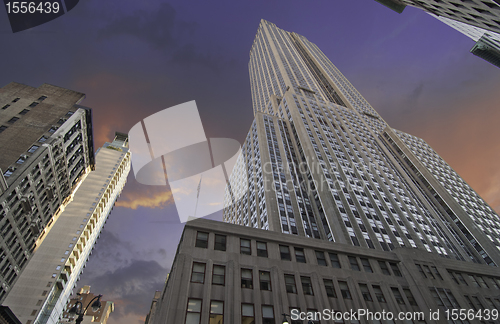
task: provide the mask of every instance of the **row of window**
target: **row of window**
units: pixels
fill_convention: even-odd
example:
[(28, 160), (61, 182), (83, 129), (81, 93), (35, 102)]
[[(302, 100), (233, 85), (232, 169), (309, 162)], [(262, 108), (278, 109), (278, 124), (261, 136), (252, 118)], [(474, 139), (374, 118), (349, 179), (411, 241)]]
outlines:
[[(367, 258), (352, 256), (347, 256), (349, 263), (350, 269), (356, 271), (364, 271), (370, 273), (374, 273), (370, 260)], [(394, 275), (402, 278), (402, 274), (397, 263), (377, 260), (382, 273), (386, 275)], [(204, 248), (208, 248), (208, 240), (209, 234), (205, 232), (197, 232), (195, 247)], [(226, 235), (215, 234), (214, 250), (226, 251)], [(251, 240), (240, 238), (240, 253), (244, 255), (252, 255)], [(292, 255), (290, 247), (286, 245), (279, 245), (280, 259), (287, 261), (292, 261)], [(303, 263), (307, 263), (306, 256), (303, 248), (293, 247), (295, 259), (296, 262)], [(267, 242), (256, 241), (257, 252), (257, 256), (262, 257), (268, 257)], [(330, 264), (333, 268), (343, 268), (338, 254), (330, 252), (328, 253)], [(316, 250), (315, 253), (317, 264), (323, 266), (329, 266), (325, 252)]]
[[(205, 282), (206, 264), (194, 261), (192, 270), (191, 279), (191, 283), (199, 283), (203, 284)], [(213, 265), (212, 280), (212, 285), (225, 285), (225, 266), (221, 265)], [(241, 288), (254, 289), (253, 269), (241, 268)], [(259, 285), (260, 290), (272, 291), (271, 279), (270, 271), (258, 271)], [(297, 289), (295, 275), (291, 274), (284, 274), (284, 279), (287, 293), (297, 294)], [(300, 284), (305, 295), (314, 295), (311, 277), (307, 276), (300, 276)], [(333, 280), (324, 278), (323, 283), (328, 297), (337, 298), (337, 294)], [(352, 299), (352, 295), (350, 290), (346, 281), (338, 280), (341, 296), (345, 299)], [(359, 287), (365, 301), (373, 301), (372, 294), (369, 289), (367, 284), (360, 283)], [(372, 285), (373, 292), (377, 301), (385, 303), (386, 299), (379, 285)], [(406, 304), (402, 295), (397, 287), (391, 287), (395, 300), (400, 304)], [(417, 305), (409, 289), (403, 288), (404, 295), (406, 296), (410, 305), (415, 306)]]

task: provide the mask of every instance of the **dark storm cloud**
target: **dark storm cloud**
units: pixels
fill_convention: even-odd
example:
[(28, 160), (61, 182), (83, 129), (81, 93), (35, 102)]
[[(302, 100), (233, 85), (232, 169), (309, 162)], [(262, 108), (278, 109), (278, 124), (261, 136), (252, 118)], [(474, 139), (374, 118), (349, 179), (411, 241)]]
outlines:
[(122, 17), (116, 19), (100, 31), (100, 36), (106, 38), (111, 38), (124, 35), (132, 36), (147, 43), (155, 49), (162, 49), (177, 45), (178, 41), (174, 35), (177, 29), (194, 31), (196, 27), (195, 23), (178, 22), (176, 19), (176, 11), (173, 6), (167, 3), (161, 3), (158, 9), (153, 12), (148, 12), (144, 10), (135, 10), (132, 14)]
[(116, 303), (115, 311), (112, 316), (115, 321), (119, 321), (119, 318), (132, 313), (143, 316), (147, 313), (150, 306), (153, 294), (155, 290), (162, 290), (168, 270), (162, 267), (159, 263), (155, 261), (133, 260), (128, 266), (120, 268), (114, 271), (110, 271), (94, 278), (91, 283), (94, 292), (104, 295), (103, 299), (112, 301)]

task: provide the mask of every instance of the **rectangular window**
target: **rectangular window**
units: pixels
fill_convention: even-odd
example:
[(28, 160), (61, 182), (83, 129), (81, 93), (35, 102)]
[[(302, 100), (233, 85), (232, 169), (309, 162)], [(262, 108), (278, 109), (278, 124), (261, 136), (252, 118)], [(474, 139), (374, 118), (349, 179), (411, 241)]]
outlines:
[(42, 136), (38, 141), (38, 142), (42, 143), (46, 141), (47, 139), (47, 137), (46, 136)]
[(282, 260), (286, 260), (291, 261), (291, 259), (290, 250), (288, 246), (281, 245), (279, 246), (280, 250), (280, 255)]
[(286, 274), (284, 275), (286, 288), (287, 293), (291, 293), (296, 294), (297, 292), (294, 275), (288, 275)]
[(373, 272), (372, 268), (368, 259), (364, 258), (360, 258), (363, 268), (365, 272), (373, 273)]
[(306, 263), (305, 255), (304, 252), (303, 248), (294, 248), (295, 252), (296, 261), (302, 263)]
[(487, 284), (483, 278), (484, 277), (478, 276), (477, 275), (477, 280), (481, 287), (484, 288), (489, 288)]
[(391, 290), (398, 304), (404, 305), (405, 303), (404, 299), (399, 290), (397, 287), (391, 287)]
[(243, 254), (247, 255), (251, 255), (251, 241), (246, 239), (240, 239), (240, 253)]
[(427, 277), (421, 266), (422, 265), (416, 264), (417, 268), (418, 268), (419, 272), (423, 278), (427, 278)]
[(352, 297), (349, 289), (348, 286), (347, 282), (343, 281), (338, 281), (341, 292), (343, 298), (346, 299), (352, 299)]
[(389, 263), (393, 272), (395, 276), (402, 277), (402, 273), (400, 271), (397, 263)]
[(8, 123), (12, 123), (11, 124), (16, 122), (16, 121), (20, 119), (17, 117), (12, 117), (9, 121), (8, 119)]
[(267, 243), (263, 242), (258, 242), (257, 240), (257, 256), (262, 257), (268, 257), (267, 247)]
[(40, 103), (34, 102), (30, 104), (29, 107), (34, 107), (38, 105)]
[(337, 254), (333, 253), (329, 253), (330, 260), (332, 265), (332, 267), (337, 268), (341, 268), (341, 265)]
[(6, 108), (10, 107), (10, 104), (7, 104), (3, 106), (2, 109), (3, 110), (8, 109)]
[(265, 324), (275, 324), (273, 306), (267, 305), (262, 305), (262, 316), (263, 318), (262, 323)]
[(28, 113), (30, 110), (26, 109), (24, 109), (20, 112), (19, 113), (20, 115), (24, 115)]
[(246, 288), (253, 289), (253, 276), (252, 269), (241, 269), (241, 286), (242, 288)]
[(188, 301), (188, 305), (186, 313), (186, 317), (185, 324), (200, 324), (200, 319), (202, 300), (200, 299), (194, 299), (190, 298)]
[(242, 304), (242, 318), (241, 323), (244, 324), (253, 324), (255, 323), (254, 312), (254, 305), (252, 304)]
[(336, 298), (336, 296), (334, 284), (332, 280), (328, 279), (323, 279), (327, 296), (330, 297)]
[(0, 128), (0, 133), (4, 131), (4, 130), (8, 128), (7, 126), (1, 125)]
[(42, 101), (46, 99), (47, 97), (48, 96), (43, 96), (45, 95), (41, 96), (36, 100), (41, 101)]
[(215, 234), (215, 241), (214, 250), (225, 251), (226, 251), (226, 236), (224, 235)]
[(468, 274), (469, 278), (473, 284), (474, 287), (480, 287), (480, 286), (476, 279), (473, 275), (469, 275)]
[(205, 265), (204, 263), (200, 263), (194, 262), (193, 265), (191, 280), (191, 282), (196, 283), (204, 283), (205, 271)]
[(210, 316), (209, 324), (223, 324), (224, 305), (223, 301), (211, 301)]
[(430, 278), (435, 279), (435, 278), (430, 269), (429, 266), (425, 265), (423, 265), (423, 267), (427, 276)]
[(202, 248), (208, 248), (208, 238), (209, 234), (205, 232), (197, 232), (195, 247)]
[(391, 274), (389, 270), (385, 261), (378, 261), (380, 267), (383, 274), (386, 275), (391, 275)]
[(302, 287), (305, 295), (313, 295), (313, 292), (312, 285), (310, 277), (303, 276), (299, 277), (301, 278)]
[(432, 266), (432, 269), (434, 273), (439, 279), (443, 280), (443, 278), (438, 270), (435, 266)]
[(373, 289), (377, 300), (382, 303), (386, 303), (386, 300), (382, 291), (380, 287), (380, 286), (373, 285), (372, 287)]
[(468, 285), (461, 273), (455, 273), (456, 277), (459, 279), (460, 283), (464, 284), (464, 285), (468, 286)]
[(353, 256), (348, 256), (349, 261), (350, 263), (351, 269), (356, 271), (360, 271), (359, 265), (357, 261), (357, 258)]
[(316, 256), (318, 264), (319, 265), (323, 266), (327, 266), (327, 265), (324, 252), (322, 251), (315, 251)]
[(34, 153), (39, 147), (40, 146), (34, 145), (28, 150), (28, 153)]
[(360, 282), (359, 286), (363, 297), (365, 301), (373, 301), (371, 294), (367, 285), (365, 284), (361, 284)]
[(259, 272), (260, 284), (260, 289), (263, 290), (271, 290), (271, 285), (270, 272), (265, 271), (261, 271)]
[(410, 305), (413, 306), (417, 306), (416, 300), (414, 298), (409, 288), (403, 288), (403, 291), (408, 300)]
[(217, 285), (225, 285), (225, 266), (219, 265), (214, 265), (213, 267), (212, 284)]

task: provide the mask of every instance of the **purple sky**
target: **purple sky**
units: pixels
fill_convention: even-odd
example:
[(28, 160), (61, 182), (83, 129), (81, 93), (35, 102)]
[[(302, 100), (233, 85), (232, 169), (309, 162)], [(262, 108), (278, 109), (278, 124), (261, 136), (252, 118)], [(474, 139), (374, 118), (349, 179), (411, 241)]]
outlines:
[[(5, 11), (0, 10), (0, 38), (2, 42), (0, 86), (14, 81), (37, 87), (44, 82), (86, 93), (87, 97), (82, 104), (93, 108), (95, 144), (98, 148), (117, 131), (126, 132), (137, 122), (158, 111), (191, 100), (196, 100), (204, 125), (207, 137), (226, 137), (243, 141), (252, 120), (252, 111), (248, 70), (249, 51), (261, 17), (281, 28), (301, 34), (316, 43), (391, 126), (424, 138), (495, 210), (500, 211), (500, 173), (497, 162), (500, 157), (499, 129), (500, 70), (469, 53), (473, 41), (417, 9), (408, 8), (400, 15), (371, 0), (277, 0), (147, 1), (125, 0), (81, 0), (79, 5), (66, 15), (34, 29), (12, 35)], [(110, 324), (143, 322), (155, 290), (161, 289), (171, 264), (182, 229), (169, 193), (162, 188), (142, 186), (130, 175), (128, 183), (107, 223), (79, 283), (92, 285), (93, 291), (116, 303), (116, 310), (109, 320)]]

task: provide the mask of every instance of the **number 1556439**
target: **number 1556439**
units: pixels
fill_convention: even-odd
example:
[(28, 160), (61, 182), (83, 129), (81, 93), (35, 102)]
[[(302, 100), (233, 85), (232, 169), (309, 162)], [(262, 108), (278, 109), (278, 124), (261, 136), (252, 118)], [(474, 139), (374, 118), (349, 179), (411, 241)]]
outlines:
[(60, 9), (60, 4), (57, 2), (7, 2), (5, 3), (8, 14), (15, 14), (22, 13), (20, 14), (33, 13), (46, 13), (44, 14), (58, 13)]

